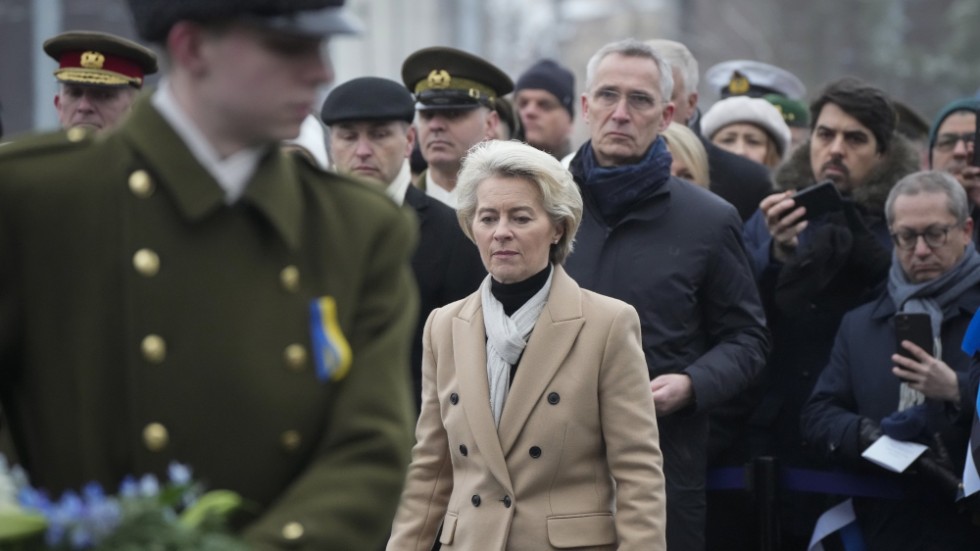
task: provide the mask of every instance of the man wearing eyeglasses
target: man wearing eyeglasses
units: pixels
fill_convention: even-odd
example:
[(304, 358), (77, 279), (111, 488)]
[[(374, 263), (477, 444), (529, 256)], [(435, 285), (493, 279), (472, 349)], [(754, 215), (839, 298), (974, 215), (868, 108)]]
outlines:
[[(964, 98), (952, 102), (943, 107), (933, 123), (929, 136), (929, 164), (931, 168), (949, 173), (957, 179), (966, 191), (971, 204), (971, 215), (976, 233), (980, 220), (980, 209), (976, 209), (980, 202), (980, 168), (973, 166), (977, 112), (980, 107), (980, 102), (975, 98)], [(974, 234), (974, 244), (978, 241)]]
[[(827, 84), (811, 105), (811, 135), (775, 172), (776, 186), (782, 190), (763, 200), (757, 213), (745, 225), (745, 237), (773, 336), (773, 352), (769, 359), (764, 395), (749, 422), (747, 440), (754, 445), (751, 453), (777, 456), (784, 466), (822, 468), (821, 458), (801, 442), (799, 419), (801, 408), (828, 360), (840, 321), (846, 312), (872, 299), (888, 275), (891, 243), (884, 213), (885, 199), (897, 180), (919, 169), (919, 153), (896, 130), (896, 114), (891, 100), (883, 90), (849, 77)], [(783, 510), (781, 537), (787, 548), (806, 548), (816, 517), (825, 509), (822, 503), (807, 503), (805, 496)], [(844, 198), (839, 210), (809, 220), (791, 197), (793, 193), (829, 179)]]
[(585, 91), (581, 98), (582, 113), (590, 128), (591, 139), (578, 150), (569, 168), (582, 192), (585, 208), (574, 251), (566, 263), (567, 270), (583, 287), (631, 303), (640, 314), (644, 347), (660, 431), (667, 495), (667, 544), (670, 549), (698, 551), (704, 548), (706, 454), (708, 431), (708, 411), (748, 388), (762, 371), (769, 346), (761, 304), (741, 238), (741, 219), (733, 206), (711, 192), (670, 176), (671, 159), (660, 133), (671, 121), (675, 106), (670, 101), (673, 83), (671, 68), (651, 46), (633, 39), (604, 45), (588, 62)]
[[(853, 498), (854, 512), (868, 549), (946, 550), (951, 551), (975, 549), (980, 537), (980, 529), (956, 509), (958, 473), (962, 473), (975, 393), (969, 389), (968, 374), (970, 359), (959, 347), (973, 314), (980, 305), (980, 257), (971, 242), (973, 223), (969, 216), (969, 202), (961, 185), (946, 172), (930, 171), (911, 174), (898, 182), (887, 198), (886, 213), (895, 251), (886, 289), (875, 300), (846, 314), (840, 326), (829, 361), (804, 409), (802, 419), (804, 436), (817, 450), (859, 474), (875, 476), (878, 484), (903, 491), (904, 499)], [(901, 474), (895, 474), (860, 458), (862, 452), (882, 435), (927, 445), (929, 449)], [(926, 314), (932, 330), (933, 344), (924, 348), (896, 337), (896, 314)]]

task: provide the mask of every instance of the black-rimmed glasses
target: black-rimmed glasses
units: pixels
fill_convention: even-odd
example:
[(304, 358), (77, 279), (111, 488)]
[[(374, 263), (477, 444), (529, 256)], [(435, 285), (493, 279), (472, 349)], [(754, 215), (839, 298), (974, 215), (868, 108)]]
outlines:
[(926, 245), (931, 249), (935, 249), (941, 247), (946, 243), (949, 231), (958, 226), (954, 225), (949, 225), (945, 226), (931, 226), (920, 232), (909, 230), (904, 230), (890, 234), (894, 243), (899, 249), (906, 250), (911, 250), (915, 248), (918, 242), (919, 237), (922, 237)]
[(974, 143), (975, 137), (974, 131), (967, 133), (960, 134), (950, 133), (946, 133), (938, 135), (933, 148), (945, 152), (952, 151), (961, 140), (968, 145)]

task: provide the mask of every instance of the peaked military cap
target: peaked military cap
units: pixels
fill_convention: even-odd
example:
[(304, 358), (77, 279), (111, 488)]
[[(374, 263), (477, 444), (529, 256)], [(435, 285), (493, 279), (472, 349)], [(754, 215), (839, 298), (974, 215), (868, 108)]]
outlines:
[(705, 79), (709, 86), (719, 91), (722, 98), (737, 95), (747, 95), (753, 97), (759, 97), (773, 93), (797, 100), (804, 100), (806, 93), (806, 89), (801, 80), (788, 71), (770, 64), (752, 60), (730, 60), (711, 67), (705, 74)]
[(320, 38), (327, 35), (356, 33), (360, 31), (360, 24), (342, 9), (345, 0), (128, 0), (138, 32), (144, 39), (155, 42), (163, 42), (171, 27), (178, 21), (187, 20), (202, 22), (216, 22), (232, 20), (244, 20), (264, 28), (290, 34)]
[(345, 121), (381, 121), (400, 120), (412, 123), (415, 113), (415, 102), (411, 93), (401, 84), (388, 79), (375, 77), (364, 77), (351, 80), (336, 87), (329, 93), (321, 109), (321, 120), (328, 125)]
[(767, 94), (763, 97), (777, 108), (788, 126), (798, 128), (809, 128), (809, 113), (808, 106), (802, 101), (790, 99), (785, 96), (778, 94)]
[(69, 31), (46, 40), (43, 45), (44, 51), (60, 65), (53, 73), (60, 82), (101, 86), (124, 86), (128, 85), (140, 88), (146, 75), (155, 73), (158, 69), (156, 56), (153, 51), (135, 42), (108, 33), (89, 31)]
[(416, 109), (422, 110), (475, 108), (482, 105), (493, 109), (496, 99), (512, 91), (514, 86), (509, 76), (488, 61), (467, 52), (447, 47), (430, 47), (415, 52), (406, 59), (402, 67), (402, 76), (405, 86), (414, 93), (417, 101)]

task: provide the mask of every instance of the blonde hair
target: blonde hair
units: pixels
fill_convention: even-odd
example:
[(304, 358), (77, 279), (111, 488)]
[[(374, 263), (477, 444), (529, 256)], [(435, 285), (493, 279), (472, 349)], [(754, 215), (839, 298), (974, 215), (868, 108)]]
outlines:
[(695, 183), (705, 188), (709, 188), (710, 180), (707, 153), (702, 143), (695, 133), (687, 127), (681, 124), (672, 122), (661, 134), (667, 143), (671, 155), (676, 157), (686, 165), (692, 174)]
[(571, 175), (556, 158), (533, 147), (518, 141), (489, 140), (480, 143), (470, 149), (462, 164), (457, 181), (457, 217), (464, 233), (473, 241), (472, 226), (477, 206), (477, 189), (480, 183), (492, 177), (523, 179), (535, 185), (540, 193), (543, 207), (554, 225), (563, 231), (558, 243), (552, 246), (549, 255), (549, 261), (561, 265), (573, 249), (574, 238), (582, 218), (583, 204), (580, 192)]

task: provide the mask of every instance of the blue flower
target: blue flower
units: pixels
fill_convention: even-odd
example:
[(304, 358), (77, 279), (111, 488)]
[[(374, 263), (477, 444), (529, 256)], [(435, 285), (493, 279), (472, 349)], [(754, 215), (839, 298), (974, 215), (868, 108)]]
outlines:
[(188, 485), (191, 481), (191, 470), (187, 466), (177, 462), (171, 462), (168, 468), (168, 474), (171, 483), (178, 485)]
[(151, 474), (145, 474), (139, 481), (139, 494), (143, 497), (155, 497), (159, 494), (160, 486), (156, 477)]

